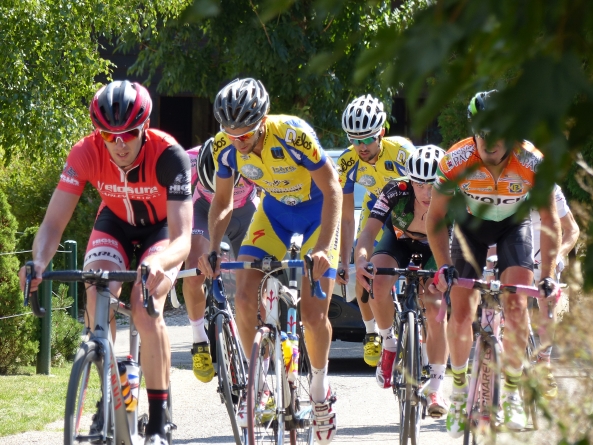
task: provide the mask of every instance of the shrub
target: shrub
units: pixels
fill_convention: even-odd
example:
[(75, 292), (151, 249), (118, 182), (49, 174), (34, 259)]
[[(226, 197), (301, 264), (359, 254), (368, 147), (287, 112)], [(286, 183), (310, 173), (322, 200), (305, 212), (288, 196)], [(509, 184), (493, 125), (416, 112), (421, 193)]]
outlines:
[(80, 336), (83, 325), (78, 321), (70, 316), (68, 308), (72, 305), (73, 299), (68, 296), (68, 287), (61, 283), (57, 293), (54, 293), (52, 300), (52, 307), (54, 310), (52, 314), (51, 341), (51, 361), (53, 366), (63, 366), (65, 362), (72, 360), (80, 343)]

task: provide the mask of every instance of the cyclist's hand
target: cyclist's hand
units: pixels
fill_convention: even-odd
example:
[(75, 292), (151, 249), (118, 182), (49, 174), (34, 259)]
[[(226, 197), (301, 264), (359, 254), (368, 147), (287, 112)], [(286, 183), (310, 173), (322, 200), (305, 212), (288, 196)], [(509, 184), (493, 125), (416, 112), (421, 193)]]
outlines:
[(558, 283), (550, 277), (547, 277), (538, 283), (538, 287), (540, 291), (540, 295), (545, 298), (548, 302), (552, 302), (555, 306), (561, 297), (561, 289)]
[(310, 253), (310, 255), (313, 261), (313, 270), (312, 277), (313, 281), (318, 281), (323, 275), (331, 266), (331, 264), (328, 255), (324, 250), (318, 250)]
[(367, 259), (363, 257), (359, 257), (356, 262), (356, 278), (358, 283), (366, 290), (370, 292), (370, 285), (368, 281), (370, 279), (374, 279), (374, 276), (366, 270), (368, 265), (370, 264)]
[(216, 270), (213, 271), (211, 266), (209, 260), (210, 253), (205, 253), (199, 257), (198, 264), (198, 268), (201, 272), (206, 278), (212, 278), (220, 274), (220, 265), (221, 259), (218, 255), (217, 261)]
[[(150, 255), (142, 261), (142, 265), (146, 265), (148, 268), (148, 275), (146, 281), (146, 287), (148, 294), (157, 297), (157, 298), (161, 296), (158, 292), (160, 286), (166, 281), (166, 289), (168, 291), (173, 283), (170, 278), (166, 275), (166, 271), (162, 265), (158, 255)], [(138, 276), (137, 283), (140, 283), (141, 277), (141, 266), (139, 266), (137, 270)]]
[(443, 293), (447, 291), (448, 286), (447, 279), (447, 273), (450, 267), (454, 269), (454, 278), (453, 282), (455, 283), (457, 278), (459, 277), (458, 273), (452, 265), (443, 265), (435, 274), (433, 279), (433, 283), (429, 287), (430, 292), (435, 293), (438, 291)]
[[(30, 288), (30, 292), (34, 292), (37, 291), (38, 287), (42, 280), (41, 277), (44, 270), (44, 267), (35, 261), (34, 264), (35, 276), (40, 278), (34, 278), (31, 282)], [(26, 270), (24, 265), (18, 272), (20, 288), (23, 292), (25, 288), (26, 278)]]
[[(349, 280), (349, 272), (347, 268), (339, 268), (337, 272), (336, 277), (336, 281), (338, 284), (342, 284), (347, 285)], [(340, 275), (341, 272), (343, 272), (343, 279)]]

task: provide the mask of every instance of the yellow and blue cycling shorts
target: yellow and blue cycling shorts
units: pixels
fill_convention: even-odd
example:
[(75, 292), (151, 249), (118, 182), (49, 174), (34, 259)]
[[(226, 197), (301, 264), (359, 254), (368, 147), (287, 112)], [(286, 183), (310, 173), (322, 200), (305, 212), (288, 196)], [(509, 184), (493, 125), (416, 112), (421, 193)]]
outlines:
[[(306, 201), (293, 206), (283, 204), (271, 196), (266, 194), (260, 203), (254, 215), (245, 238), (239, 251), (239, 255), (249, 255), (259, 259), (268, 256), (273, 256), (280, 260), (284, 258), (294, 234), (303, 234), (301, 253), (302, 257), (315, 246), (321, 230), (321, 220), (322, 200), (320, 199)], [(340, 234), (338, 224), (328, 254), (331, 265), (330, 269), (323, 276), (335, 279), (339, 256)]]

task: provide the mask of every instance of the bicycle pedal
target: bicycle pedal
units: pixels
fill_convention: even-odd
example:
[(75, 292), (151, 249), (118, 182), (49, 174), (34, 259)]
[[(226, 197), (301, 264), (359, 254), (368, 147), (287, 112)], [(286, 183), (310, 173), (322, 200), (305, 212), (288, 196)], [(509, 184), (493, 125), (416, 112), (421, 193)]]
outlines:
[(171, 431), (177, 430), (177, 425), (173, 423), (167, 423), (165, 426), (165, 430), (166, 432)]

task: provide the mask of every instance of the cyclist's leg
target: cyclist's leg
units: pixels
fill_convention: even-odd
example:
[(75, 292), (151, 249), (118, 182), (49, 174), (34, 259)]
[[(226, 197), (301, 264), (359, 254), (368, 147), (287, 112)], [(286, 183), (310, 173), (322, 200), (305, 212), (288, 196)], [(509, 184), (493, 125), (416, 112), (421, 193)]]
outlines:
[[(208, 337), (204, 328), (204, 317), (206, 302), (203, 286), (204, 275), (184, 278), (182, 287), (190, 324), (192, 328), (193, 344), (191, 349), (194, 374), (199, 381), (210, 382), (214, 376), (214, 371)], [(210, 205), (204, 198), (199, 198), (194, 203), (194, 209), (191, 246), (190, 252), (185, 262), (185, 269), (191, 269), (198, 266), (198, 260), (201, 255), (208, 252), (209, 247), (208, 224), (208, 212)]]

